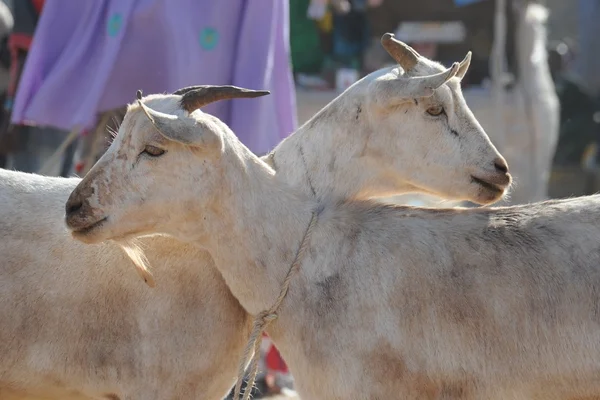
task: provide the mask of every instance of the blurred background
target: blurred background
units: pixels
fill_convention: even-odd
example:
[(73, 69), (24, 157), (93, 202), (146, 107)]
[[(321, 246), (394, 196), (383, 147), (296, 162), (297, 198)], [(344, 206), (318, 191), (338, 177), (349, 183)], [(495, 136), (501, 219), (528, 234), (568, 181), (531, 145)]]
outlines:
[[(0, 1), (0, 147), (0, 167), (57, 176), (83, 176), (106, 150), (124, 115), (126, 104), (133, 101), (137, 88), (145, 93), (170, 92), (185, 86), (200, 84), (232, 85), (271, 91), (272, 95), (249, 101), (218, 102), (204, 110), (224, 120), (250, 149), (259, 155), (265, 154), (349, 86), (367, 74), (393, 63), (379, 43), (382, 33), (392, 32), (423, 55), (449, 66), (472, 50), (471, 68), (463, 82), (463, 90), (469, 106), (509, 164), (516, 183), (511, 195), (503, 204), (515, 204), (597, 192), (600, 187), (598, 152), (600, 137), (600, 0), (144, 0), (4, 0)], [(292, 379), (274, 347), (267, 341), (264, 346), (261, 393), (276, 393), (292, 387)], [(426, 196), (403, 196), (386, 200), (419, 205), (456, 205)]]

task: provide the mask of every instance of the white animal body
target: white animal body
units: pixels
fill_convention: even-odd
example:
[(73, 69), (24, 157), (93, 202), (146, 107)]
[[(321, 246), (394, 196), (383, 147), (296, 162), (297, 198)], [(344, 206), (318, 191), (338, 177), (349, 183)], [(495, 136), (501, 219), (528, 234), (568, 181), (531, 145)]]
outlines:
[(274, 171), (244, 147), (222, 121), (198, 111), (188, 98), (175, 105), (172, 96), (159, 95), (140, 98), (137, 105), (130, 106), (118, 138), (71, 195), (66, 205), (66, 222), (75, 238), (88, 244), (160, 233), (192, 243), (209, 251), (232, 293), (249, 313), (256, 315), (273, 305), (313, 215), (317, 214), (317, 222), (308, 238), (308, 249), (269, 333), (289, 365), (302, 399), (587, 399), (600, 398), (600, 195), (512, 207), (480, 209), (427, 209), (379, 204), (368, 200), (315, 198), (283, 182)]
[[(0, 321), (0, 385), (0, 398), (107, 399), (217, 399), (224, 396), (234, 382), (239, 357), (248, 334), (250, 317), (230, 292), (207, 252), (172, 238), (158, 236), (140, 239), (158, 285), (151, 290), (131, 272), (129, 260), (114, 242), (89, 247), (71, 239), (63, 223), (65, 201), (81, 179), (52, 178), (0, 170)], [(510, 181), (505, 164), (463, 101), (455, 74), (465, 75), (469, 58), (451, 72), (428, 60), (409, 56), (413, 51), (391, 41), (387, 45), (410, 74), (396, 68), (378, 72), (357, 83), (264, 158), (277, 171), (276, 175), (310, 196), (339, 198), (409, 192), (429, 192), (486, 203), (499, 199)], [(207, 89), (188, 88), (166, 98), (177, 106), (187, 92)], [(437, 118), (426, 112), (438, 112), (441, 106), (445, 114)], [(462, 136), (454, 137), (451, 128)], [(440, 87), (434, 96), (432, 87)]]

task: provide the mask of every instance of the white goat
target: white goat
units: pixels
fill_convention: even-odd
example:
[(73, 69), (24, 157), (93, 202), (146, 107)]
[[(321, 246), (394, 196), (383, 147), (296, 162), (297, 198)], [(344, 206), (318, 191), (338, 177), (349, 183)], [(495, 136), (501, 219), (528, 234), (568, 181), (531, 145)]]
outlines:
[[(0, 171), (0, 321), (0, 399), (40, 396), (53, 399), (90, 398), (124, 399), (221, 398), (233, 384), (239, 358), (248, 333), (250, 318), (233, 297), (206, 252), (168, 237), (154, 237), (141, 240), (159, 283), (155, 290), (149, 290), (125, 268), (129, 263), (116, 244), (86, 246), (70, 238), (63, 222), (65, 200), (81, 180), (44, 177), (9, 171)], [(383, 43), (412, 74), (411, 78), (394, 69), (369, 76), (344, 93), (265, 158), (276, 168), (278, 176), (307, 193), (341, 198), (357, 193), (425, 191), (482, 202), (498, 199), (508, 181), (501, 158), (466, 107), (455, 78), (439, 89), (434, 98), (417, 98), (418, 104), (398, 90), (387, 106), (378, 97), (391, 95), (399, 87), (415, 82), (434, 87), (443, 84), (439, 76), (428, 79), (423, 76), (444, 71), (439, 65), (421, 58), (409, 69), (415, 58), (411, 50), (392, 40)], [(180, 101), (198, 99), (198, 92), (231, 91), (232, 87), (177, 91), (190, 94), (167, 96), (172, 107), (178, 107)], [(434, 104), (436, 110), (443, 106), (448, 117), (432, 118), (425, 114)], [(500, 184), (500, 188), (472, 182), (471, 175)], [(461, 78), (468, 66), (468, 57), (458, 70)], [(122, 129), (134, 126), (130, 116)], [(454, 138), (450, 128), (461, 135)], [(494, 170), (494, 163), (501, 165), (499, 171)]]
[[(310, 399), (588, 399), (600, 397), (600, 196), (494, 209), (426, 209), (378, 204), (370, 200), (318, 201), (286, 184), (239, 142), (226, 125), (212, 116), (175, 107), (172, 96), (150, 96), (136, 106), (130, 106), (118, 138), (70, 196), (65, 219), (74, 237), (88, 244), (155, 233), (167, 234), (208, 249), (231, 291), (249, 313), (262, 315), (274, 303), (295, 255), (308, 236), (308, 249), (270, 333), (291, 368), (301, 398)], [(304, 235), (315, 212), (318, 220), (311, 234)], [(156, 158), (144, 155), (149, 148)]]
[(548, 184), (551, 173), (554, 155), (559, 134), (560, 104), (550, 72), (548, 62), (546, 22), (549, 11), (538, 2), (520, 1), (514, 3), (516, 21), (515, 44), (519, 80), (513, 89), (506, 91), (506, 102), (502, 116), (508, 123), (494, 124), (495, 116), (502, 113), (491, 106), (486, 109), (474, 106), (474, 111), (492, 139), (499, 147), (511, 166), (511, 172), (516, 183), (512, 188), (510, 197), (503, 205), (529, 203), (548, 199)]

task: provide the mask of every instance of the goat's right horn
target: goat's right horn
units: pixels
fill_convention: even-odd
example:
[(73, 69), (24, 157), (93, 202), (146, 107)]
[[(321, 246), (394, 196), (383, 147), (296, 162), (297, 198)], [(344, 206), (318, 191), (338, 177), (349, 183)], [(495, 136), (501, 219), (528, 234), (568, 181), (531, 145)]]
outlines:
[(381, 39), (381, 43), (384, 48), (397, 63), (406, 71), (408, 71), (418, 64), (420, 55), (416, 51), (406, 44), (396, 39), (392, 33), (385, 33)]
[(191, 113), (192, 112), (204, 106), (217, 101), (229, 99), (244, 98), (254, 98), (270, 94), (270, 91), (252, 90), (229, 85), (225, 86), (202, 85), (188, 87), (177, 90), (174, 94), (182, 95), (182, 98), (180, 102), (182, 108)]
[(195, 86), (190, 86), (179, 89), (172, 93), (175, 95), (183, 95), (189, 92), (190, 91), (204, 87), (206, 86), (198, 85), (193, 85)]

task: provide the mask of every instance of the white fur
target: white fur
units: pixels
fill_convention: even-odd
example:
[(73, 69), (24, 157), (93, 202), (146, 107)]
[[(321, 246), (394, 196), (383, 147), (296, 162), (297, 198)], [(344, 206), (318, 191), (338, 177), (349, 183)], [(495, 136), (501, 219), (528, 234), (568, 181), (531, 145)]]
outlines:
[[(139, 242), (146, 252), (157, 286), (151, 290), (134, 274), (126, 257), (115, 243), (87, 247), (71, 239), (63, 224), (64, 204), (80, 180), (44, 177), (0, 170), (0, 321), (0, 398), (41, 395), (56, 399), (118, 397), (122, 400), (183, 399), (216, 399), (224, 395), (234, 382), (238, 359), (247, 336), (250, 319), (231, 294), (207, 253), (168, 237), (143, 238)], [(493, 162), (499, 155), (464, 104), (456, 79), (439, 90), (439, 98), (419, 99), (419, 106), (394, 91), (394, 81), (401, 72), (396, 68), (379, 72), (359, 82), (277, 147), (272, 155), (264, 158), (277, 172), (277, 176), (311, 196), (311, 185), (319, 197), (344, 198), (360, 194), (374, 195), (426, 191), (487, 202), (496, 198), (470, 181), (470, 173), (494, 179)], [(427, 118), (423, 113), (430, 101), (440, 101), (451, 110), (451, 123), (463, 136), (460, 140), (453, 138), (444, 121)], [(388, 80), (394, 104), (373, 106), (374, 90), (370, 83), (376, 80)], [(115, 140), (119, 143), (137, 123), (129, 117)], [(161, 111), (174, 111), (176, 96), (156, 97), (168, 106)], [(443, 71), (437, 64), (423, 60), (422, 73)], [(135, 182), (122, 182), (132, 190), (142, 190)], [(146, 124), (145, 115), (138, 113), (139, 123)], [(97, 194), (106, 187), (97, 185)], [(232, 251), (225, 244), (221, 251)]]
[[(158, 233), (168, 234), (208, 250), (234, 296), (252, 315), (269, 308), (275, 299), (314, 210), (319, 216), (305, 257), (274, 324), (268, 330), (291, 369), (301, 398), (314, 399), (588, 399), (600, 397), (600, 271), (600, 195), (514, 207), (482, 209), (423, 209), (378, 204), (374, 201), (317, 199), (288, 185), (238, 141), (231, 131), (217, 119), (196, 110), (191, 116), (174, 107), (171, 96), (154, 96), (145, 100), (160, 133), (137, 107), (130, 107), (118, 139), (70, 196), (67, 222), (75, 238), (88, 243)], [(146, 145), (160, 146), (168, 152), (159, 158), (138, 157)], [(168, 126), (175, 121), (190, 128), (175, 131)]]

